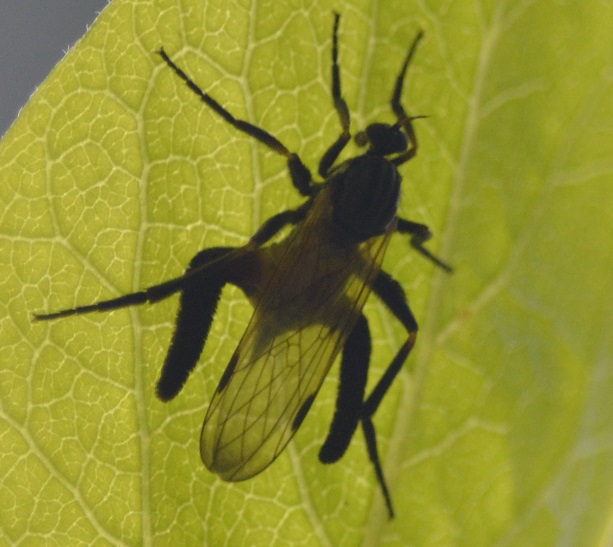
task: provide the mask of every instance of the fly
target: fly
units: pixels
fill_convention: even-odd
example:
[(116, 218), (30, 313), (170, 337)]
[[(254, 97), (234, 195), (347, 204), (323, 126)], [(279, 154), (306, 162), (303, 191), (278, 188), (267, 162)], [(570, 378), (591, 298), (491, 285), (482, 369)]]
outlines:
[[(322, 463), (334, 463), (344, 455), (359, 424), (362, 428), (368, 452), (390, 516), (394, 515), (391, 496), (382, 469), (373, 416), (415, 344), (418, 326), (401, 285), (381, 268), (390, 237), (396, 232), (409, 235), (411, 246), (437, 266), (449, 272), (452, 268), (423, 247), (432, 234), (427, 226), (397, 216), (401, 178), (397, 167), (415, 157), (418, 145), (412, 121), (423, 116), (409, 116), (400, 102), (408, 68), (423, 34), (419, 32), (407, 52), (392, 92), (391, 107), (397, 121), (393, 124), (373, 123), (353, 138), (366, 152), (337, 165), (338, 157), (351, 138), (349, 109), (342, 95), (338, 55), (339, 14), (335, 13), (332, 33), (331, 94), (341, 127), (340, 135), (324, 153), (317, 169), (322, 181), (317, 183), (301, 159), (268, 131), (235, 117), (201, 88), (160, 48), (159, 54), (166, 64), (204, 103), (229, 124), (286, 158), (292, 184), (306, 200), (298, 207), (280, 212), (266, 221), (243, 247), (219, 247), (202, 250), (192, 259), (184, 275), (137, 292), (88, 305), (35, 316), (39, 321), (160, 301), (180, 292), (180, 302), (175, 329), (156, 389), (159, 399), (169, 401), (179, 393), (203, 351), (223, 287), (228, 283), (240, 287), (254, 307), (253, 316), (214, 393), (201, 430), (200, 453), (205, 466), (226, 481), (241, 481), (259, 474), (277, 458), (303, 422), (335, 358), (341, 352), (340, 379), (333, 420), (318, 457)], [(370, 394), (365, 394), (371, 351), (371, 337), (363, 306), (372, 291), (404, 327), (408, 336)], [(285, 226), (294, 226), (287, 238), (277, 242), (270, 242)]]

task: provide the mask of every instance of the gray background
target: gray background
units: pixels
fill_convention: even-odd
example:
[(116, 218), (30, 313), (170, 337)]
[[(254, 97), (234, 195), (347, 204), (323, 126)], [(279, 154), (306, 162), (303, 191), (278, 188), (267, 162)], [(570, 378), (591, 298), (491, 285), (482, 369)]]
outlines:
[(0, 0), (0, 136), (2, 136), (16, 118), (20, 108), (25, 104), (35, 89), (45, 78), (74, 42), (82, 36), (101, 10), (106, 6), (109, 0)]

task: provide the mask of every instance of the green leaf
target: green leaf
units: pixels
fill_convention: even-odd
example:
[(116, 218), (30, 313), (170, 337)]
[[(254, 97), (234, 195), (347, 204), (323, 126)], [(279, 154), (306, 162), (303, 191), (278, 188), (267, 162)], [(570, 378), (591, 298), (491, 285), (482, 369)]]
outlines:
[[(332, 372), (307, 420), (282, 457), (261, 475), (245, 483), (225, 484), (202, 467), (198, 450), (199, 429), (209, 400), (249, 317), (249, 306), (237, 291), (226, 291), (200, 364), (177, 399), (165, 405), (154, 397), (154, 387), (172, 330), (177, 298), (154, 305), (35, 324), (32, 313), (61, 309), (135, 291), (180, 274), (198, 249), (243, 243), (273, 213), (300, 202), (289, 181), (283, 159), (232, 129), (201, 104), (154, 53), (161, 46), (230, 111), (271, 131), (316, 171), (318, 157), (340, 131), (329, 91), (331, 7), (322, 3), (114, 0), (40, 88), (3, 140), (0, 149), (0, 328), (1, 542), (21, 544), (56, 544), (357, 545), (607, 545), (613, 540), (613, 350), (612, 325), (613, 123), (613, 6), (604, 2), (462, 3), (340, 2), (342, 89), (352, 112), (354, 130), (375, 119), (391, 121), (389, 95), (403, 55), (418, 28), (426, 30), (403, 98), (410, 112), (430, 116), (418, 122), (419, 156), (404, 166), (402, 215), (429, 224), (436, 235), (429, 246), (457, 267), (450, 277), (409, 251), (405, 238), (395, 237), (384, 265), (405, 287), (421, 327), (415, 351), (375, 417), (398, 518), (389, 522), (359, 433), (339, 464), (324, 467), (316, 459), (333, 411), (336, 369)], [(377, 378), (405, 338), (402, 330), (374, 300), (367, 305), (374, 341), (372, 377)]]

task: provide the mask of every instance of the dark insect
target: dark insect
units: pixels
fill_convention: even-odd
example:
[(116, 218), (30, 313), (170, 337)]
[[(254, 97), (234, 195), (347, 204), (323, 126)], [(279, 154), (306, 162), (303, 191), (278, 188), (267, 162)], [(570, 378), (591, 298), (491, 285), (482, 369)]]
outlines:
[[(349, 110), (342, 96), (338, 60), (338, 37), (339, 15), (335, 13), (332, 38), (332, 99), (342, 127), (339, 137), (324, 153), (317, 171), (324, 182), (315, 182), (301, 159), (267, 131), (235, 117), (199, 87), (161, 50), (157, 53), (202, 101), (230, 124), (286, 158), (293, 186), (308, 199), (299, 207), (280, 212), (264, 223), (245, 246), (210, 248), (197, 253), (182, 276), (130, 295), (35, 317), (39, 321), (160, 301), (180, 291), (180, 303), (176, 326), (157, 387), (157, 396), (165, 402), (178, 395), (203, 350), (224, 284), (230, 283), (242, 289), (254, 307), (254, 314), (215, 391), (202, 427), (200, 450), (205, 466), (226, 481), (241, 481), (262, 472), (279, 456), (306, 416), (325, 377), (337, 355), (341, 351), (340, 380), (334, 418), (318, 458), (325, 463), (336, 462), (344, 455), (359, 423), (362, 427), (368, 451), (391, 518), (394, 510), (382, 469), (372, 418), (415, 343), (418, 327), (400, 284), (380, 268), (392, 233), (409, 234), (412, 247), (445, 271), (452, 268), (426, 250), (422, 244), (432, 236), (428, 226), (397, 217), (401, 178), (397, 167), (414, 157), (418, 147), (412, 121), (423, 116), (408, 116), (400, 101), (404, 80), (422, 33), (417, 34), (404, 60), (393, 91), (391, 106), (397, 120), (395, 124), (373, 123), (354, 137), (357, 144), (368, 148), (362, 155), (334, 165), (339, 155), (351, 138)], [(371, 338), (363, 307), (372, 290), (407, 330), (407, 338), (369, 396), (364, 396), (371, 353)], [(295, 226), (286, 239), (265, 245), (287, 225)]]

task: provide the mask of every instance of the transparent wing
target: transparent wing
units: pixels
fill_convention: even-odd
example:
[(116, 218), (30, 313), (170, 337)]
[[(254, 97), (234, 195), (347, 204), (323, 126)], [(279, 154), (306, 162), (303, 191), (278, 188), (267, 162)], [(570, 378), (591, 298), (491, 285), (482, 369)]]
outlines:
[(261, 259), (265, 282), (263, 288), (252, 295), (255, 310), (243, 337), (230, 362), (213, 397), (203, 425), (201, 437), (201, 456), (207, 468), (229, 481), (245, 480), (262, 471), (281, 453), (305, 417), (332, 363), (344, 344), (370, 292), (372, 282), (379, 271), (394, 224), (385, 234), (358, 245), (349, 245), (338, 242), (331, 221), (329, 199), (324, 189), (317, 198), (309, 215), (283, 242), (263, 249)]

